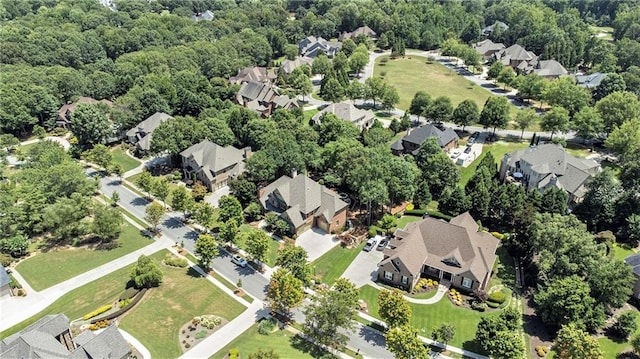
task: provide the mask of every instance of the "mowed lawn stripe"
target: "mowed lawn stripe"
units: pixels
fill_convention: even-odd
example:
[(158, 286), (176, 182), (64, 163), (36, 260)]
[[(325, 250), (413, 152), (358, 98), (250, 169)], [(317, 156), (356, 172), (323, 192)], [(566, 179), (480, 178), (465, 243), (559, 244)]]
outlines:
[(346, 248), (339, 245), (333, 248), (314, 261), (310, 263), (314, 275), (320, 276), (323, 283), (331, 285), (342, 275), (364, 246), (365, 241), (355, 248)]
[(118, 247), (111, 249), (96, 249), (80, 248), (56, 249), (45, 252), (40, 252), (16, 265), (16, 270), (20, 273), (34, 290), (39, 291), (74, 277), (118, 258), (152, 243), (150, 239), (143, 237), (137, 229), (127, 222), (123, 221), (122, 231), (118, 240)]

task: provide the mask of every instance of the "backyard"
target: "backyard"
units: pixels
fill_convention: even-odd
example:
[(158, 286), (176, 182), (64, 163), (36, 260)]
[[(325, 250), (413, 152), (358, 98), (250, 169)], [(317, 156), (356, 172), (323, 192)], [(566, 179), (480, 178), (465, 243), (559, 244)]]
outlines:
[(118, 164), (122, 167), (123, 173), (135, 168), (140, 165), (140, 161), (137, 160), (127, 155), (120, 147), (117, 147), (111, 150), (114, 163)]
[(302, 339), (298, 338), (290, 331), (277, 329), (273, 332), (267, 335), (258, 334), (258, 323), (254, 325), (210, 358), (223, 359), (232, 347), (238, 349), (241, 357), (249, 357), (249, 354), (253, 353), (259, 350), (267, 350), (271, 349), (282, 358), (319, 358), (327, 353), (316, 346)]
[(529, 147), (529, 142), (510, 142), (500, 141), (489, 144), (485, 143), (482, 150), (482, 154), (467, 167), (460, 167), (460, 179), (459, 183), (461, 187), (464, 187), (474, 173), (478, 165), (488, 152), (491, 152), (496, 161), (498, 167), (505, 154)]
[(341, 276), (365, 245), (365, 241), (356, 247), (352, 248), (347, 248), (340, 245), (336, 246), (314, 261), (310, 263), (314, 276), (319, 276), (322, 282), (326, 284), (331, 285)]
[(53, 250), (45, 252), (39, 252), (35, 255), (21, 262), (16, 266), (16, 270), (20, 273), (34, 290), (39, 291), (67, 280), (145, 246), (151, 243), (150, 239), (143, 237), (138, 230), (124, 220), (122, 227), (122, 231), (117, 242), (118, 246), (112, 249), (95, 249), (71, 247), (67, 249)]
[[(221, 317), (229, 321), (240, 314), (245, 308), (191, 268), (174, 268), (159, 264), (164, 275), (162, 284), (149, 292), (136, 308), (121, 319), (120, 326), (125, 330), (140, 340), (151, 353), (153, 357), (179, 357), (182, 353), (179, 341), (179, 331), (181, 327), (196, 316), (210, 314)], [(166, 249), (155, 256), (157, 263), (167, 253)]]

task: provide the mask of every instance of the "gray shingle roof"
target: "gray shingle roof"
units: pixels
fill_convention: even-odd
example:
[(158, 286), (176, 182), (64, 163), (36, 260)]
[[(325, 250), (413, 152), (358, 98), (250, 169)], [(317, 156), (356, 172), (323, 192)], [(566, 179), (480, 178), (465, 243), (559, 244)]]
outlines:
[(578, 85), (587, 88), (594, 88), (598, 86), (601, 82), (608, 74), (597, 72), (592, 74), (586, 75), (576, 75), (575, 77)]
[(150, 146), (152, 135), (152, 133), (160, 124), (168, 119), (172, 119), (173, 117), (165, 113), (161, 112), (156, 112), (143, 121), (133, 128), (126, 132), (126, 137), (138, 137), (137, 145), (141, 150), (146, 151), (150, 150)]
[(5, 268), (0, 264), (0, 287), (10, 284), (11, 280), (8, 275)]
[(479, 54), (484, 55), (492, 51), (498, 51), (505, 48), (504, 44), (500, 43), (495, 43), (489, 39), (487, 39), (473, 44), (472, 46)]
[(636, 276), (640, 276), (640, 253), (636, 253), (629, 256), (625, 258), (625, 263), (633, 268), (633, 272)]
[(284, 72), (285, 74), (289, 74), (291, 73), (297, 68), (304, 65), (312, 66), (314, 60), (313, 58), (305, 57), (300, 57), (300, 56), (293, 60), (286, 60), (282, 62), (281, 68)]
[(321, 123), (322, 116), (327, 113), (332, 113), (342, 120), (354, 123), (360, 130), (371, 125), (376, 117), (372, 110), (365, 110), (359, 109), (349, 102), (343, 102), (339, 103), (332, 103), (316, 114), (312, 117), (312, 121), (319, 126)]
[(232, 146), (222, 147), (208, 140), (203, 140), (200, 143), (193, 145), (180, 153), (180, 155), (187, 158), (192, 157), (195, 162), (202, 168), (217, 172), (223, 169), (243, 161), (245, 152)]
[(557, 61), (552, 59), (553, 60), (542, 60), (538, 62), (537, 68), (533, 70), (537, 75), (544, 77), (557, 77), (567, 75), (568, 71)]
[(411, 130), (409, 134), (402, 138), (401, 140), (420, 145), (427, 139), (435, 136), (438, 140), (438, 144), (443, 147), (452, 141), (459, 139), (458, 135), (456, 134), (454, 130), (448, 127), (440, 128), (434, 124), (428, 124)]

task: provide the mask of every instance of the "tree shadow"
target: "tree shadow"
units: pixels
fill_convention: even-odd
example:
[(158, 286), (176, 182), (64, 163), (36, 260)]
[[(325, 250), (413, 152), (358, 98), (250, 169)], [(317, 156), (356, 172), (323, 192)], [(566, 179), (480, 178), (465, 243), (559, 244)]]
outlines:
[(315, 358), (321, 358), (328, 353), (316, 345), (308, 341), (299, 335), (295, 335), (289, 339), (292, 347), (305, 353)]
[(150, 201), (144, 198), (140, 197), (136, 197), (129, 203), (132, 204), (134, 206), (145, 206), (149, 204), (150, 202)]
[(379, 346), (383, 347), (385, 346), (385, 342), (383, 334), (378, 330), (368, 326), (362, 325), (358, 332), (360, 337), (364, 339), (366, 342), (371, 344), (375, 346)]
[(200, 278), (204, 277), (201, 273), (196, 270), (195, 267), (192, 266), (188, 268), (187, 273), (190, 277), (196, 278)]
[(168, 217), (162, 224), (166, 227), (171, 229), (175, 229), (185, 227), (184, 223), (179, 219), (175, 217)]
[(477, 353), (479, 354), (486, 355), (488, 354), (482, 347), (474, 338), (473, 340), (469, 340), (462, 343), (462, 349)]

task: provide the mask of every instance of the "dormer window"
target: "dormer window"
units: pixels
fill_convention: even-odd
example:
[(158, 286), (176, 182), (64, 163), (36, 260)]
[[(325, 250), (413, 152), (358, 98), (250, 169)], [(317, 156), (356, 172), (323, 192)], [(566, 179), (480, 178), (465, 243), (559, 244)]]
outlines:
[(457, 259), (455, 257), (451, 256), (443, 259), (442, 262), (450, 266), (454, 266), (460, 268), (461, 266), (461, 265)]

